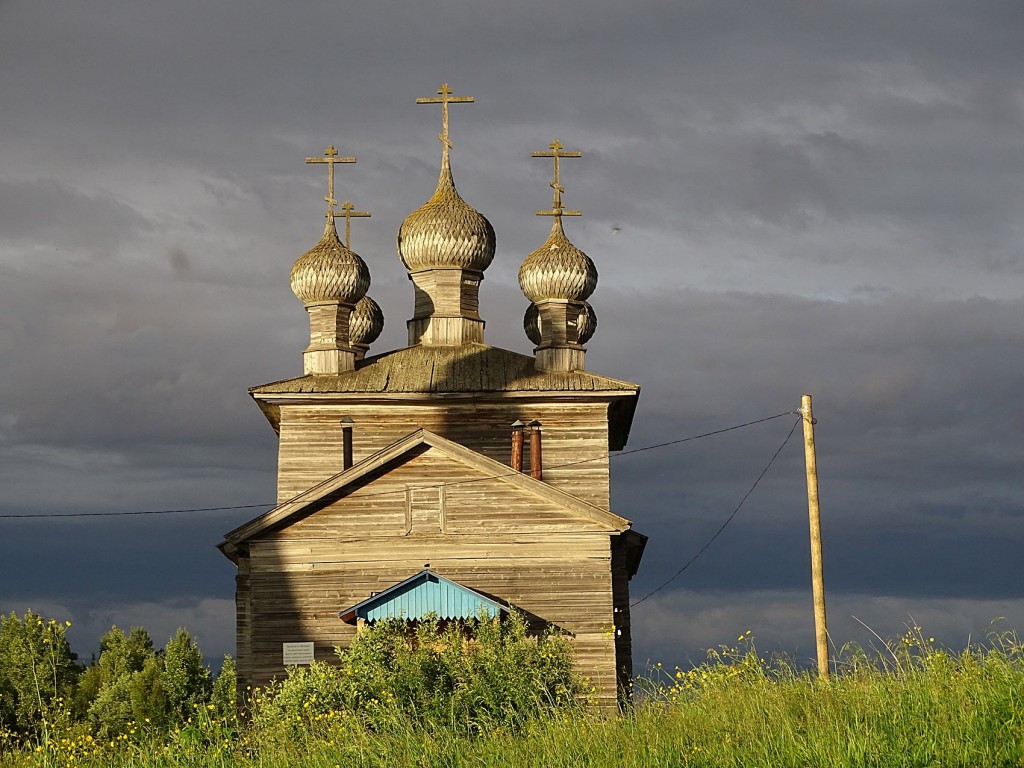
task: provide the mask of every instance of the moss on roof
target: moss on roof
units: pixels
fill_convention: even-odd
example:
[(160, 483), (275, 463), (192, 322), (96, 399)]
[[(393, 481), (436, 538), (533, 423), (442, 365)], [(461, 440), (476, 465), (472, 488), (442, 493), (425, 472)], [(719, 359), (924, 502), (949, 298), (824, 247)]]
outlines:
[(640, 388), (635, 384), (582, 371), (568, 372), (538, 372), (534, 367), (534, 357), (477, 343), (469, 343), (459, 346), (413, 346), (371, 357), (357, 364), (357, 370), (337, 375), (308, 375), (250, 388), (251, 394), (300, 393), (462, 393), (485, 392), (584, 392), (605, 391), (638, 392)]

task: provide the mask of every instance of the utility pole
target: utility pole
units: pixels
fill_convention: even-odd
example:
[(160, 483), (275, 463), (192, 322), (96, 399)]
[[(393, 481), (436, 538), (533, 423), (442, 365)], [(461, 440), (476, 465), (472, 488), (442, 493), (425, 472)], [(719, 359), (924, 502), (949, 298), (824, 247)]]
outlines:
[(814, 420), (812, 410), (812, 397), (804, 393), (800, 410), (803, 420), (803, 425), (809, 516), (813, 598), (817, 657), (819, 678), (826, 681), (829, 679), (829, 668), (822, 560), (822, 552), (820, 518), (814, 435)]

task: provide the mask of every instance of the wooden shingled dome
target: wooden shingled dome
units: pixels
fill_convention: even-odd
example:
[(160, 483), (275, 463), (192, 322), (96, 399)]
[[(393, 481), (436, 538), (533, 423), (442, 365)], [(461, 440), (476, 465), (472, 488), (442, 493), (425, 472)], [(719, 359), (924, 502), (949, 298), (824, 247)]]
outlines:
[(542, 246), (528, 255), (519, 269), (519, 283), (524, 294), (532, 303), (548, 299), (582, 301), (588, 298), (596, 289), (598, 278), (597, 270), (592, 260), (568, 240), (562, 226), (561, 217), (555, 217), (550, 234)]
[(294, 294), (305, 303), (332, 301), (354, 304), (366, 293), (370, 284), (369, 271), (364, 261), (342, 243), (338, 237), (332, 216), (327, 222), (323, 236), (315, 246), (297, 259), (290, 272), (290, 283)]
[(398, 253), (403, 264), (411, 271), (440, 268), (456, 268), (483, 271), (491, 264), (495, 251), (495, 236), (493, 228), (487, 219), (462, 199), (455, 187), (447, 152), (444, 157), (437, 188), (429, 200), (405, 219), (400, 228), (397, 240)]

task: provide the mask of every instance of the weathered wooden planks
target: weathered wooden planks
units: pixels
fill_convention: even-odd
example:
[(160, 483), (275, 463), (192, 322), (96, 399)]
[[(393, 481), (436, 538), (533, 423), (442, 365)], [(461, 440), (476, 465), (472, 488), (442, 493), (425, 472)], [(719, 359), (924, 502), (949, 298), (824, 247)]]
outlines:
[(426, 566), (467, 587), (510, 603), (525, 611), (538, 626), (556, 625), (573, 636), (580, 670), (591, 679), (600, 700), (610, 707), (629, 672), (628, 565), (607, 524), (555, 502), (548, 495), (529, 492), (546, 485), (523, 477), (514, 483), (478, 472), (435, 447), (423, 445), (400, 462), (385, 462), (339, 496), (328, 494), (304, 513), (254, 535), (245, 542), (246, 556), (240, 559), (239, 600), (239, 653), (247, 656), (239, 674), (244, 685), (262, 684), (283, 673), (280, 650), (284, 642), (314, 641), (317, 658), (331, 660), (334, 645), (345, 647), (353, 635), (337, 618), (338, 612), (413, 575)]
[[(356, 630), (337, 618), (338, 612), (415, 574), (425, 566), (465, 586), (510, 603), (526, 612), (534, 630), (553, 624), (572, 634), (580, 670), (591, 679), (602, 702), (611, 707), (631, 668), (628, 583), (639, 557), (620, 546), (630, 522), (609, 512), (609, 451), (625, 444), (639, 387), (580, 371), (538, 372), (533, 358), (467, 341), (476, 327), (447, 328), (437, 317), (429, 333), (461, 338), (457, 347), (415, 346), (363, 361), (354, 372), (329, 376), (308, 376), (250, 390), (279, 433), (278, 507), (227, 535), (225, 551), (240, 564), (237, 586), (240, 689), (283, 674), (281, 647), (284, 642), (313, 641), (317, 660), (332, 660), (334, 646), (346, 647)], [(543, 484), (511, 470), (511, 424), (516, 421), (541, 423)], [(354, 467), (343, 475), (342, 417), (352, 418)], [(522, 466), (529, 473), (529, 448)]]
[[(340, 420), (344, 415), (353, 419), (353, 453), (356, 463), (418, 429), (425, 428), (511, 467), (511, 424), (518, 419), (525, 422), (540, 421), (543, 438), (543, 473), (545, 482), (605, 509), (609, 503), (607, 408), (606, 404), (527, 404), (504, 402), (493, 404), (465, 403), (441, 403), (430, 406), (397, 404), (375, 405), (330, 404), (296, 405), (281, 409), (278, 472), (278, 501), (284, 501), (342, 470), (343, 453)], [(528, 450), (524, 465), (529, 466)]]
[[(351, 535), (342, 512), (346, 506), (358, 506), (358, 498), (342, 500), (286, 528), (250, 542), (246, 569), (249, 592), (246, 602), (248, 627), (239, 622), (240, 650), (245, 646), (248, 658), (243, 671), (246, 685), (261, 684), (282, 673), (281, 643), (305, 640), (315, 641), (317, 658), (331, 659), (333, 645), (345, 646), (352, 638), (352, 628), (338, 620), (337, 613), (415, 573), (429, 561), (431, 569), (467, 587), (512, 603), (539, 622), (557, 626), (573, 635), (579, 667), (591, 679), (603, 701), (614, 701), (616, 689), (616, 651), (609, 538), (603, 531), (546, 531), (541, 523), (504, 533), (445, 533), (432, 524), (427, 532), (400, 536)], [(504, 515), (514, 518), (519, 511), (507, 508)]]

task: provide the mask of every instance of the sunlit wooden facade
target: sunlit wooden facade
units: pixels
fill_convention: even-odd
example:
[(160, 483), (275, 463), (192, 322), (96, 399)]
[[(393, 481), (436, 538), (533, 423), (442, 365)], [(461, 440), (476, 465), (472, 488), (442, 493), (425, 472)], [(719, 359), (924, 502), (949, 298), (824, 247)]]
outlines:
[[(339, 613), (427, 569), (474, 593), (523, 611), (537, 631), (553, 625), (573, 636), (579, 665), (608, 707), (632, 672), (628, 582), (638, 567), (646, 539), (632, 530), (630, 521), (609, 509), (609, 453), (625, 446), (640, 389), (636, 385), (583, 370), (583, 345), (596, 322), (586, 299), (597, 279), (590, 259), (549, 238), (543, 257), (568, 255), (557, 264), (528, 257), (524, 264), (530, 286), (527, 331), (538, 347), (531, 356), (485, 345), (476, 292), (494, 252), (494, 234), (486, 220), (459, 197), (450, 173), (446, 87), (439, 91), (445, 112), (441, 176), (434, 196), (401, 225), (398, 251), (416, 290), (408, 347), (378, 355), (365, 356), (383, 321), (367, 307), (365, 264), (334, 231), (333, 166), (324, 239), (294, 265), (291, 285), (310, 313), (310, 346), (304, 351), (305, 375), (249, 390), (279, 436), (278, 506), (227, 534), (220, 548), (237, 566), (237, 662), (240, 688), (263, 684), (283, 673), (283, 644), (312, 641), (315, 658), (330, 662), (357, 632)], [(559, 285), (567, 281), (584, 287), (569, 295)]]

